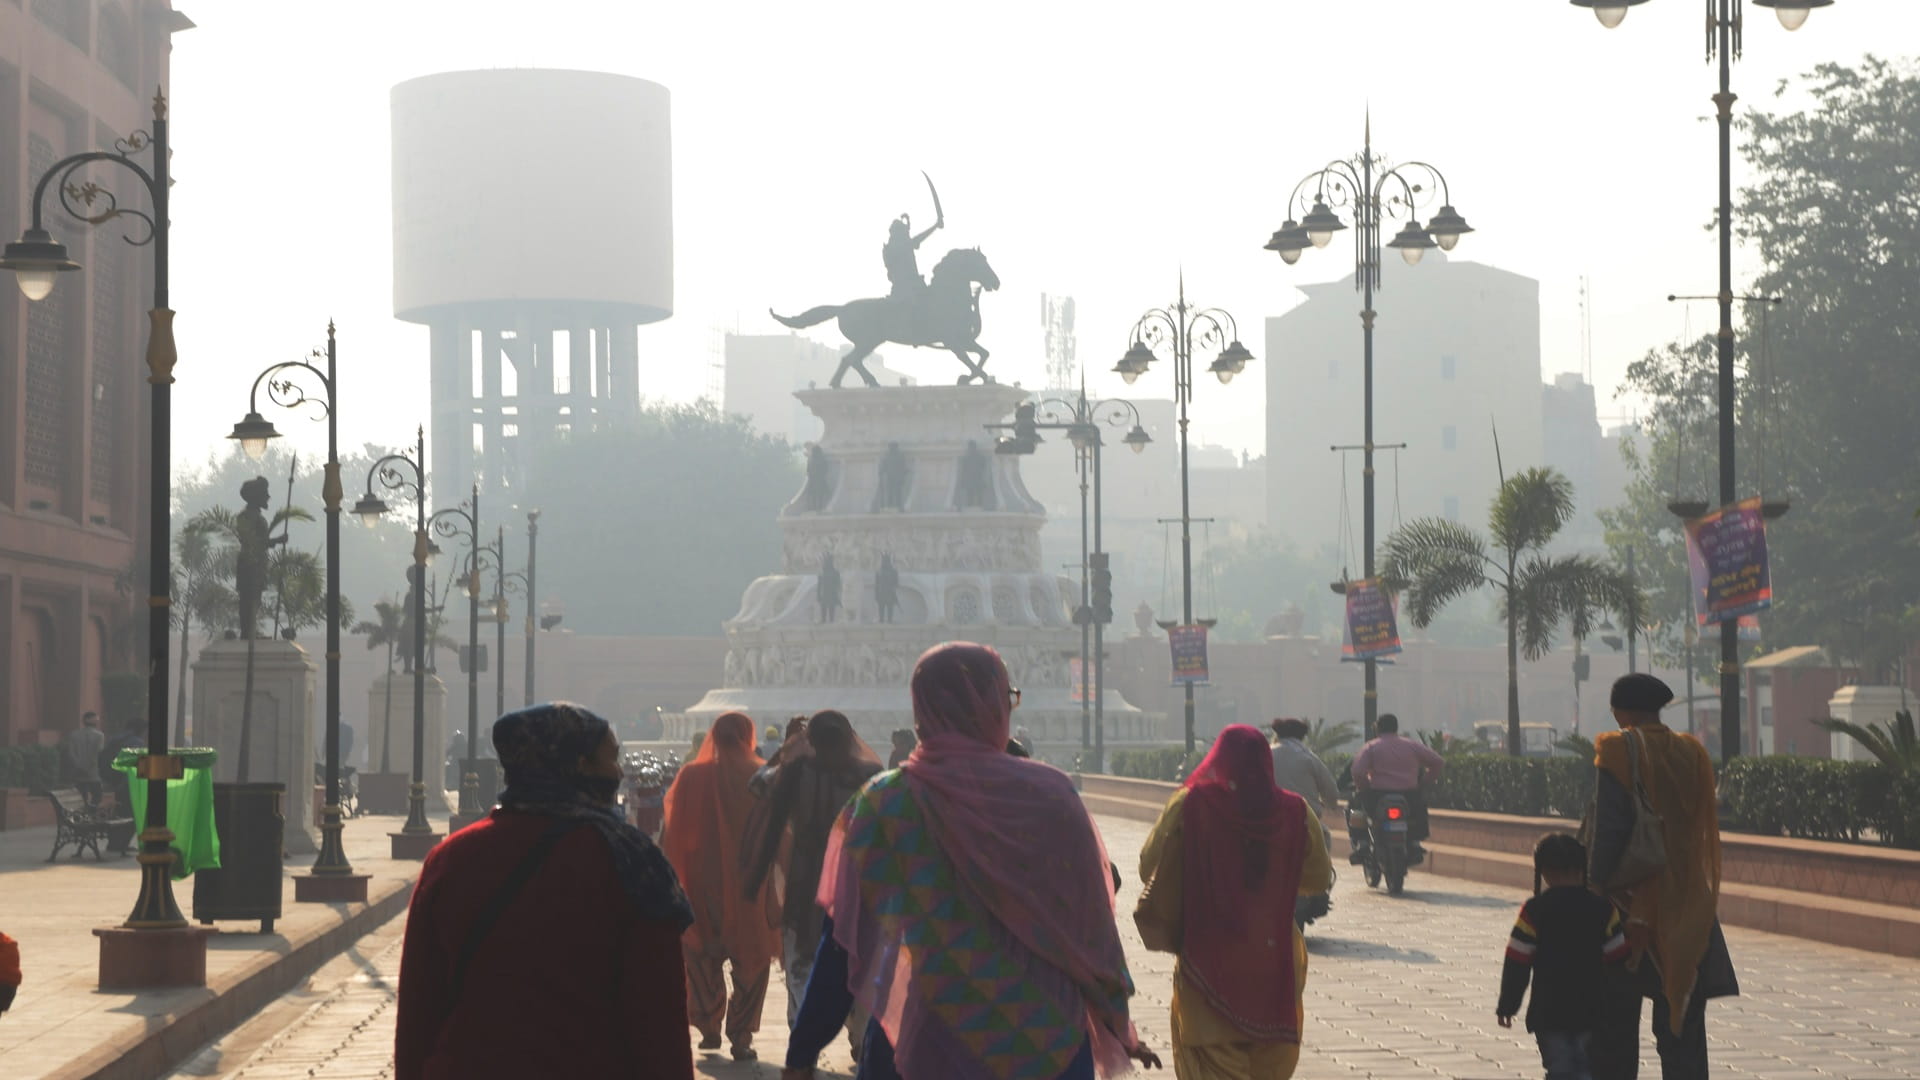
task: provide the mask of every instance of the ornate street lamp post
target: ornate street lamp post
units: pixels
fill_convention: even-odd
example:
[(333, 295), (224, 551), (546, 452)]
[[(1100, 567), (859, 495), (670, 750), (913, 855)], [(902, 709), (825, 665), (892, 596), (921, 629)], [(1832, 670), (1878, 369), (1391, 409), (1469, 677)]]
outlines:
[(478, 597), (480, 589), (482, 555), (490, 549), (480, 545), (480, 497), (476, 483), (466, 504), (436, 512), (428, 520), (429, 528), (438, 535), (450, 538), (463, 537), (468, 545), (463, 587), (469, 601), (469, 638), (465, 665), (468, 683), (466, 740), (458, 809), (451, 822), (450, 831), (456, 831), (485, 814), (478, 805), (478, 780), (475, 763), (478, 716)]
[[(328, 453), (324, 469), (323, 498), (326, 521), (326, 667), (327, 709), (324, 721), (325, 803), (322, 810), (320, 849), (310, 874), (295, 876), (296, 902), (366, 902), (369, 875), (354, 873), (343, 847), (339, 749), (341, 677), (340, 624), (340, 515), (343, 496), (337, 442), (338, 375), (335, 326), (329, 322), (324, 372), (308, 361), (288, 361), (271, 365), (256, 377), (249, 394), (247, 413), (230, 434), (252, 461), (263, 457), (269, 441), (281, 435), (258, 411), (260, 390), (264, 382), (270, 401), (292, 410), (312, 403), (327, 423)], [(318, 381), (323, 396), (310, 398), (299, 382), (308, 376)], [(323, 355), (315, 350), (313, 360)]]
[[(1112, 619), (1111, 575), (1107, 553), (1102, 550), (1101, 474), (1102, 423), (1117, 428), (1132, 424), (1122, 442), (1138, 454), (1152, 441), (1142, 423), (1138, 407), (1124, 400), (1089, 401), (1083, 388), (1076, 399), (1047, 399), (1019, 408), (1014, 423), (988, 425), (990, 430), (1013, 430), (1013, 435), (996, 443), (996, 453), (1026, 455), (1036, 450), (1042, 430), (1065, 431), (1074, 448), (1081, 499), (1081, 596), (1072, 619), (1081, 631), (1082, 749), (1091, 752), (1090, 772), (1104, 773), (1104, 628)], [(1092, 514), (1088, 513), (1088, 480), (1092, 487)]]
[[(82, 152), (57, 161), (37, 180), (31, 200), (31, 226), (0, 253), (0, 268), (13, 271), (27, 300), (38, 301), (49, 295), (59, 274), (81, 268), (43, 226), (48, 189), (57, 188), (62, 211), (91, 226), (126, 217), (144, 225), (124, 240), (153, 249), (153, 288), (146, 356), (151, 405), (148, 511), (148, 641), (147, 750), (139, 759), (137, 774), (146, 781), (145, 826), (141, 834), (139, 891), (133, 911), (119, 929), (101, 931), (100, 986), (204, 985), (205, 931), (189, 928), (174, 898), (171, 881), (173, 835), (167, 825), (167, 781), (183, 775), (183, 759), (169, 752), (170, 490), (171, 385), (177, 356), (168, 301), (170, 173), (167, 104), (164, 93), (155, 92), (151, 133), (135, 132), (115, 142), (115, 150)], [(95, 161), (116, 165), (134, 176), (147, 192), (152, 213), (121, 206), (111, 190), (76, 176)], [(150, 150), (150, 165), (142, 166), (132, 155)]]
[[(1156, 348), (1171, 347), (1174, 358), (1174, 379), (1180, 441), (1182, 576), (1183, 624), (1193, 625), (1188, 405), (1193, 393), (1193, 351), (1225, 345), (1208, 369), (1225, 385), (1254, 358), (1237, 337), (1237, 324), (1230, 314), (1219, 308), (1196, 309), (1185, 300), (1182, 274), (1177, 302), (1167, 307), (1149, 310), (1137, 320), (1131, 332), (1132, 345), (1114, 369), (1130, 386), (1157, 359)], [(1184, 682), (1184, 744), (1188, 755), (1194, 750), (1196, 710), (1194, 684)]]
[[(1717, 336), (1718, 383), (1719, 497), (1723, 507), (1738, 500), (1735, 469), (1736, 333), (1733, 322), (1732, 243), (1731, 149), (1732, 107), (1737, 97), (1731, 90), (1731, 62), (1741, 56), (1744, 21), (1742, 0), (1706, 0), (1708, 60), (1718, 60), (1718, 92), (1712, 96), (1718, 118), (1718, 162), (1719, 326)], [(1741, 751), (1741, 704), (1737, 622), (1729, 619), (1720, 625), (1721, 759), (1730, 760)], [(1781, 25), (1789, 31), (1798, 30), (1814, 8), (1830, 6), (1834, 0), (1752, 0), (1759, 6), (1773, 9)], [(1599, 22), (1606, 28), (1618, 27), (1630, 8), (1647, 0), (1572, 0), (1573, 5), (1592, 9)], [(1775, 504), (1778, 513), (1785, 513), (1785, 502)], [(1691, 707), (1692, 686), (1687, 691)]]
[(352, 511), (371, 529), (389, 510), (387, 503), (372, 491), (376, 478), (386, 491), (410, 491), (415, 503), (416, 513), (412, 571), (413, 667), (414, 681), (412, 769), (407, 819), (400, 832), (389, 834), (393, 859), (423, 859), (440, 838), (428, 820), (425, 807), (425, 690), (427, 623), (427, 566), (432, 554), (428, 530), (424, 428), (417, 429), (415, 452), (387, 454), (370, 466), (365, 492)]
[[(1369, 120), (1361, 153), (1353, 159), (1333, 161), (1299, 181), (1287, 200), (1287, 219), (1264, 246), (1292, 265), (1309, 248), (1326, 248), (1335, 232), (1348, 228), (1334, 208), (1351, 205), (1355, 218), (1354, 251), (1356, 288), (1362, 292), (1363, 375), (1363, 578), (1375, 577), (1376, 515), (1374, 455), (1381, 446), (1374, 439), (1374, 294), (1381, 284), (1384, 248), (1396, 249), (1410, 267), (1419, 263), (1428, 249), (1453, 250), (1462, 235), (1474, 231), (1452, 205), (1446, 179), (1435, 167), (1420, 161), (1392, 167), (1372, 152)], [(1363, 734), (1372, 739), (1378, 713), (1377, 660), (1364, 660)], [(1424, 227), (1415, 215), (1428, 184), (1439, 187), (1442, 205)], [(1393, 239), (1382, 242), (1386, 224), (1395, 213), (1405, 214), (1407, 222)], [(1519, 754), (1517, 728), (1509, 733), (1510, 753)], [(1517, 716), (1517, 704), (1509, 712)]]

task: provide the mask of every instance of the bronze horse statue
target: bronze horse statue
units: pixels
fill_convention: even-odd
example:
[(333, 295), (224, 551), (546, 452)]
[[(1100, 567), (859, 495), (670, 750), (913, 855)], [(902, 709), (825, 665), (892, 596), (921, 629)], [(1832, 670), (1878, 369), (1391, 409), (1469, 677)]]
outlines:
[(854, 345), (832, 377), (830, 386), (838, 388), (849, 369), (857, 372), (869, 388), (880, 384), (862, 363), (882, 343), (948, 348), (969, 370), (957, 380), (962, 386), (975, 379), (987, 384), (993, 381), (983, 368), (990, 353), (976, 341), (981, 329), (979, 290), (997, 291), (1001, 281), (978, 248), (960, 248), (949, 251), (934, 268), (928, 285), (917, 299), (889, 297), (858, 299), (839, 305), (820, 305), (792, 318), (769, 312), (780, 324), (793, 329), (808, 328), (837, 317), (840, 332)]

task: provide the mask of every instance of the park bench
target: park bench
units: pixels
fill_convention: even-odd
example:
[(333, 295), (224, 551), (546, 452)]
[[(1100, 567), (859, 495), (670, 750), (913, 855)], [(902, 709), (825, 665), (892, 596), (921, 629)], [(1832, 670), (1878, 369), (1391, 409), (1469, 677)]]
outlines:
[(54, 862), (63, 848), (71, 844), (76, 858), (91, 848), (97, 861), (104, 860), (100, 844), (117, 828), (132, 829), (132, 817), (113, 817), (88, 804), (76, 788), (53, 789), (45, 793), (53, 806), (56, 819), (56, 833), (55, 844), (47, 862)]

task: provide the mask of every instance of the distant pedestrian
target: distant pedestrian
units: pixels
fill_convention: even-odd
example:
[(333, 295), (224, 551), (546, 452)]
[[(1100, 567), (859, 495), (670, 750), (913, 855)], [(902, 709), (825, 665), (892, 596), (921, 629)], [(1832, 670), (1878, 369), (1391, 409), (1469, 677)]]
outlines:
[(1653, 1029), (1664, 1080), (1693, 1080), (1709, 1076), (1708, 1046), (1704, 1024), (1707, 999), (1739, 995), (1738, 981), (1717, 916), (1721, 862), (1715, 776), (1710, 756), (1698, 740), (1662, 725), (1659, 712), (1675, 698), (1671, 689), (1654, 676), (1641, 673), (1624, 676), (1613, 685), (1609, 704), (1621, 731), (1599, 734), (1595, 740), (1597, 779), (1589, 878), (1598, 888), (1610, 885), (1628, 849), (1638, 815), (1634, 785), (1636, 772), (1655, 816), (1659, 817), (1664, 845), (1664, 865), (1650, 877), (1609, 890), (1626, 916), (1626, 938), (1633, 952), (1626, 965), (1634, 977), (1630, 989), (1619, 987), (1599, 1000), (1600, 1022), (1593, 1041), (1594, 1075), (1601, 1080), (1636, 1080), (1643, 997), (1653, 1002)]
[(1161, 911), (1180, 912), (1171, 1026), (1176, 1075), (1184, 1080), (1285, 1080), (1293, 1075), (1300, 1055), (1307, 954), (1294, 920), (1297, 897), (1330, 889), (1333, 875), (1322, 828), (1304, 799), (1275, 785), (1267, 740), (1252, 726), (1232, 725), (1222, 731), (1208, 754), (1169, 801), (1140, 853), (1142, 883), (1150, 882)]
[(779, 727), (769, 724), (764, 730), (762, 740), (756, 750), (763, 762), (770, 761), (777, 755), (784, 743)]
[(919, 745), (899, 769), (874, 778), (843, 810), (829, 844), (819, 897), (828, 919), (799, 1016), (792, 1028), (783, 1077), (811, 1078), (821, 1050), (834, 1039), (856, 1004), (871, 1012), (858, 1069), (861, 1080), (994, 1077), (1082, 1080), (1126, 1071), (1130, 1060), (1158, 1067), (1159, 1059), (1138, 1040), (1127, 1010), (1133, 987), (1113, 917), (1113, 891), (1097, 829), (1068, 777), (1057, 768), (1007, 754), (1015, 694), (998, 653), (983, 645), (950, 641), (921, 655), (910, 681)]
[[(102, 777), (104, 791), (113, 796), (115, 817), (127, 817), (133, 812), (128, 775), (113, 767), (113, 762), (123, 749), (138, 749), (146, 745), (144, 717), (135, 717), (128, 720), (124, 726), (108, 738), (96, 758), (98, 774)], [(112, 850), (119, 854), (126, 854), (126, 843)]]
[(1501, 1027), (1511, 1027), (1532, 982), (1524, 1028), (1536, 1038), (1547, 1080), (1594, 1080), (1589, 1049), (1596, 1020), (1595, 1001), (1605, 992), (1608, 976), (1605, 964), (1624, 960), (1628, 952), (1620, 917), (1609, 902), (1586, 888), (1586, 849), (1576, 837), (1566, 832), (1545, 835), (1534, 848), (1535, 879), (1546, 887), (1522, 905), (1507, 948), (1496, 1014)]
[(396, 1080), (484, 1080), (532, 1077), (618, 1076), (660, 1080), (691, 1080), (694, 1065), (686, 1034), (686, 1002), (680, 936), (692, 917), (670, 864), (652, 842), (621, 819), (612, 802), (621, 780), (618, 743), (606, 721), (580, 706), (554, 702), (509, 713), (494, 724), (492, 735), (508, 784), (488, 817), (442, 841), (427, 857), (412, 899), (402, 954), (394, 1062)]
[(81, 726), (67, 732), (61, 741), (61, 754), (66, 780), (77, 788), (89, 806), (96, 807), (100, 805), (103, 790), (98, 758), (106, 742), (96, 712), (86, 711), (81, 718)]
[[(881, 762), (857, 735), (844, 714), (830, 710), (816, 714), (805, 727), (804, 740), (809, 751), (780, 766), (778, 779), (768, 796), (770, 812), (757, 852), (750, 852), (745, 894), (751, 895), (762, 887), (780, 859), (783, 839), (790, 837), (783, 867), (785, 882), (781, 916), (783, 972), (788, 995), (788, 1024), (796, 1019), (820, 940), (824, 914), (816, 900), (831, 829), (848, 802), (881, 768)], [(850, 1025), (856, 1053), (866, 1017), (858, 1015)]]
[(912, 729), (896, 729), (891, 735), (891, 750), (887, 767), (891, 769), (899, 768), (912, 753), (917, 745), (917, 740)]
[(23, 981), (18, 943), (4, 932), (0, 932), (0, 1015), (12, 1008), (19, 987)]
[[(701, 1033), (701, 1050), (719, 1050), (724, 1032), (734, 1061), (756, 1060), (752, 1037), (758, 1031), (773, 958), (779, 950), (778, 908), (769, 887), (752, 893), (745, 888), (743, 851), (752, 847), (749, 834), (755, 803), (748, 784), (763, 762), (755, 751), (753, 722), (746, 715), (734, 711), (717, 717), (698, 757), (681, 769), (666, 796), (662, 843), (687, 892), (696, 920), (683, 937), (691, 1024)], [(726, 967), (731, 966), (732, 995), (727, 994)]]

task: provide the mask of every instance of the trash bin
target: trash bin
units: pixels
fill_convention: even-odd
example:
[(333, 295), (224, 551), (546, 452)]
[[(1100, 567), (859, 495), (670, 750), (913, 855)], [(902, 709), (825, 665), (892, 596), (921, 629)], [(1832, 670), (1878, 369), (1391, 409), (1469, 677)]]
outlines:
[[(168, 781), (168, 828), (174, 833), (173, 848), (176, 856), (171, 876), (177, 880), (203, 869), (216, 868), (221, 865), (221, 846), (214, 819), (212, 770), (218, 754), (214, 749), (192, 748), (171, 751), (183, 759), (183, 777)], [(146, 752), (144, 748), (128, 748), (118, 752), (111, 766), (127, 777), (136, 838), (145, 828), (146, 798), (146, 780), (136, 775), (137, 760)]]
[(284, 800), (286, 785), (276, 782), (213, 783), (214, 824), (222, 842), (220, 866), (199, 872), (194, 879), (193, 917), (204, 925), (219, 920), (261, 920), (261, 933), (272, 933), (275, 920), (281, 916), (284, 867)]

